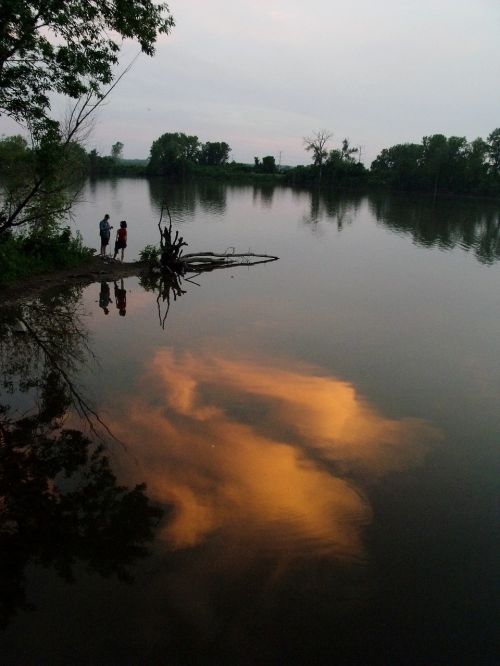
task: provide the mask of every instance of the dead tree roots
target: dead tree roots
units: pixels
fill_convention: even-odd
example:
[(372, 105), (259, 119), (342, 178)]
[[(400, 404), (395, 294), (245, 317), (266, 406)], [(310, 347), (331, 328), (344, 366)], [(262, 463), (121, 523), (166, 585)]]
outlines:
[[(275, 261), (279, 258), (273, 255), (249, 253), (223, 252), (225, 253), (206, 252), (183, 254), (183, 248), (188, 246), (177, 229), (173, 234), (171, 214), (167, 206), (163, 203), (158, 226), (160, 233), (160, 271), (174, 275), (184, 275), (188, 273), (198, 273), (210, 271), (217, 269), (239, 266), (248, 266)], [(164, 214), (166, 210), (169, 221), (168, 226), (164, 221)]]

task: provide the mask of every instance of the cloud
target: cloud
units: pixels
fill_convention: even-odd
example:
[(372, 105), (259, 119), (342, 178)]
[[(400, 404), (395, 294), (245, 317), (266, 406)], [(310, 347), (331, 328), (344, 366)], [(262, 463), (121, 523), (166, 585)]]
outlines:
[(183, 549), (197, 546), (223, 533), (233, 556), (236, 551), (242, 562), (257, 552), (291, 560), (307, 556), (363, 559), (363, 528), (370, 522), (372, 511), (361, 481), (355, 478), (375, 478), (419, 464), (427, 444), (437, 436), (434, 430), (418, 420), (386, 418), (364, 400), (352, 385), (325, 375), (310, 366), (281, 367), (275, 363), (188, 353), (177, 355), (168, 348), (157, 352), (143, 378), (141, 394), (125, 403), (123, 415), (112, 427), (138, 451), (150, 495), (160, 501), (174, 506), (173, 515), (162, 536), (171, 549)]

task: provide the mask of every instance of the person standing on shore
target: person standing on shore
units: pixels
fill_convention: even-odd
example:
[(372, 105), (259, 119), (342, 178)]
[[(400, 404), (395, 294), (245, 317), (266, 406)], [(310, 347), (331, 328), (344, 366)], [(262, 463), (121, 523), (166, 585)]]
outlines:
[(109, 223), (110, 218), (109, 214), (105, 214), (104, 218), (99, 222), (99, 229), (101, 241), (101, 248), (100, 253), (101, 257), (106, 257), (106, 249), (109, 243), (111, 230), (113, 227)]
[(127, 246), (127, 223), (124, 219), (120, 223), (120, 228), (117, 232), (115, 246), (114, 255), (113, 259), (116, 259), (119, 250), (121, 250), (121, 260), (123, 263), (124, 255), (124, 250)]

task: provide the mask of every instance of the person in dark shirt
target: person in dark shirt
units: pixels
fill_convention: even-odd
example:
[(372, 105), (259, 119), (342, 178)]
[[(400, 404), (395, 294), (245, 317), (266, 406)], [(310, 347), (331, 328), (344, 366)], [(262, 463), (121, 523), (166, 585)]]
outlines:
[(102, 257), (106, 257), (106, 249), (109, 243), (111, 230), (113, 227), (109, 223), (110, 218), (109, 214), (105, 214), (104, 218), (99, 222), (99, 228), (101, 243), (101, 248), (100, 253)]

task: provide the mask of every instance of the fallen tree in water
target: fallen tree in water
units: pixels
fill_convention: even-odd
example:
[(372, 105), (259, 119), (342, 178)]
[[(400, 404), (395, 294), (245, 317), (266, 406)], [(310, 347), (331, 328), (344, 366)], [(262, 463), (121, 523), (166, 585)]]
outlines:
[[(240, 266), (248, 266), (275, 261), (279, 258), (272, 255), (250, 253), (236, 253), (232, 247), (230, 251), (224, 253), (206, 252), (183, 254), (183, 248), (188, 246), (177, 229), (173, 235), (172, 221), (168, 207), (164, 204), (161, 209), (158, 225), (160, 233), (160, 247), (159, 252), (155, 252), (153, 247), (149, 249), (146, 259), (153, 270), (179, 275), (183, 275), (190, 272), (199, 273), (216, 269)], [(169, 221), (168, 225), (164, 223), (164, 213), (166, 209)]]
[(186, 270), (198, 272), (234, 266), (247, 266), (276, 261), (279, 257), (265, 254), (243, 253), (228, 252), (224, 253), (202, 252), (204, 253), (197, 253), (184, 255), (179, 258), (180, 265), (184, 264)]

